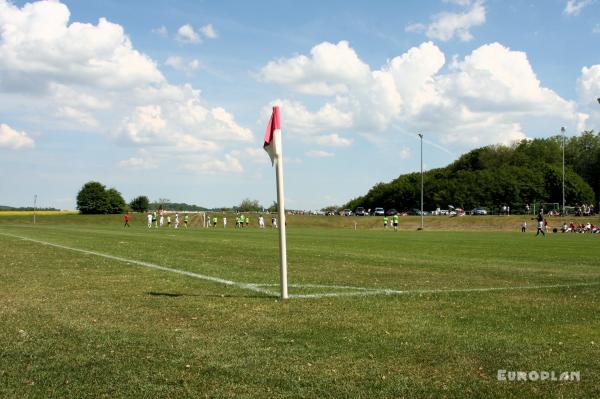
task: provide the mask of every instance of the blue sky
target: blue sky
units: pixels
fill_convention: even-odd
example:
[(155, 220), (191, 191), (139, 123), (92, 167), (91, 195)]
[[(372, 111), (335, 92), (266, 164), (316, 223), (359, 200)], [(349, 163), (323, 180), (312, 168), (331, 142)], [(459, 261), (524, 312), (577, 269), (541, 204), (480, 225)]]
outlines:
[(480, 146), (557, 134), (564, 125), (570, 135), (600, 127), (600, 36), (600, 0), (499, 1), (491, 0), (381, 1), (377, 2), (318, 1), (101, 1), (25, 2), (0, 0), (0, 166), (4, 172), (0, 187), (1, 205), (28, 206), (37, 193), (40, 205), (73, 210), (78, 189), (91, 179), (119, 189), (128, 202), (137, 194), (212, 207), (234, 205), (249, 197), (269, 206), (275, 197), (274, 171), (261, 144), (271, 105), (280, 104), (282, 112), (287, 207), (299, 209), (315, 209), (341, 203), (366, 192), (373, 184), (419, 169), (419, 132), (424, 133), (425, 168), (443, 167), (462, 153)]

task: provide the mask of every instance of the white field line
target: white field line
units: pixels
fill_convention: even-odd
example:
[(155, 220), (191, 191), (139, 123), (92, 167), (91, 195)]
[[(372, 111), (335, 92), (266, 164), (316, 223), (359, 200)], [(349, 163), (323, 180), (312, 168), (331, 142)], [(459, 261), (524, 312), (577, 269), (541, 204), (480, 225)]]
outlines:
[(48, 242), (20, 236), (7, 233), (0, 232), (1, 235), (7, 236), (44, 245), (58, 248), (97, 256), (126, 263), (178, 274), (226, 285), (232, 286), (265, 294), (272, 296), (278, 296), (278, 294), (251, 283), (244, 283), (223, 279), (218, 277), (200, 274), (182, 270), (167, 267), (147, 262), (125, 258), (100, 252), (76, 248)]
[[(444, 289), (428, 289), (406, 290), (380, 289), (350, 286), (307, 284), (291, 284), (287, 286), (294, 288), (318, 288), (351, 290), (347, 292), (329, 292), (309, 294), (290, 294), (288, 298), (295, 298), (299, 299), (306, 298), (346, 297), (380, 295), (404, 295), (484, 292), (525, 290), (534, 290), (596, 286), (600, 285), (600, 282), (564, 284), (499, 287)], [(66, 246), (7, 233), (0, 232), (0, 235), (7, 236), (44, 245), (97, 256), (122, 262), (187, 276), (253, 291), (276, 297), (278, 293), (262, 288), (278, 286), (278, 284), (246, 283), (223, 279), (218, 277), (200, 274), (162, 266), (147, 262), (129, 259), (99, 252)]]
[[(556, 284), (550, 285), (515, 286), (509, 287), (495, 287), (473, 288), (451, 289), (394, 290), (390, 289), (370, 289), (358, 287), (338, 287), (340, 288), (357, 290), (358, 291), (326, 293), (304, 294), (292, 294), (288, 296), (291, 298), (314, 298), (337, 297), (359, 296), (378, 295), (404, 295), (427, 294), (461, 293), (480, 292), (506, 291), (523, 290), (538, 290), (560, 288), (568, 288), (594, 286), (600, 285), (600, 282), (592, 282), (590, 283)], [(297, 285), (301, 288), (306, 286)]]

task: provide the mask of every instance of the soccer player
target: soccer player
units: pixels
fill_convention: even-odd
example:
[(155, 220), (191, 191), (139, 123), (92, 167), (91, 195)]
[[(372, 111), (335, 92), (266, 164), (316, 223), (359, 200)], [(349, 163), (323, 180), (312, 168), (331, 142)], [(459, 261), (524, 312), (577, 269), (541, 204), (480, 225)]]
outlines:
[(177, 212), (175, 215), (175, 219), (174, 228), (177, 229), (179, 224), (179, 216)]
[(215, 215), (213, 218), (213, 227), (215, 228), (217, 227), (218, 219)]
[(536, 236), (538, 236), (541, 232), (545, 238), (544, 225), (543, 208), (540, 208), (539, 210), (536, 218), (537, 222), (537, 229)]
[(124, 214), (124, 227), (130, 227), (129, 222), (130, 216), (129, 212), (128, 212)]
[(147, 220), (148, 228), (151, 228), (152, 226), (152, 215), (153, 214), (149, 213), (147, 215)]
[(259, 228), (264, 229), (265, 227), (264, 219), (263, 215), (260, 215), (259, 218)]
[(171, 218), (169, 214), (167, 217), (167, 227), (170, 228), (171, 224)]
[(522, 233), (525, 233), (527, 228), (527, 223), (528, 222), (524, 221), (521, 226), (521, 229)]
[(223, 227), (226, 228), (227, 226), (227, 218), (225, 217), (223, 217)]
[(157, 213), (155, 210), (152, 214), (152, 222), (155, 226), (155, 228), (158, 228)]
[(393, 223), (394, 231), (397, 231), (398, 223), (398, 215), (397, 214), (393, 215), (393, 219), (392, 217)]
[(186, 229), (188, 228), (189, 218), (190, 217), (186, 214), (184, 217), (184, 225)]
[(162, 227), (163, 227), (164, 223), (164, 211), (165, 210), (161, 209), (159, 211), (159, 226)]
[(383, 219), (384, 229), (387, 229), (388, 227), (388, 217), (386, 216), (385, 215)]
[(239, 219), (240, 221), (240, 228), (243, 228), (244, 227), (245, 217), (243, 214), (241, 214)]
[(247, 216), (246, 215), (245, 220), (246, 227), (250, 226), (249, 225), (250, 218)]

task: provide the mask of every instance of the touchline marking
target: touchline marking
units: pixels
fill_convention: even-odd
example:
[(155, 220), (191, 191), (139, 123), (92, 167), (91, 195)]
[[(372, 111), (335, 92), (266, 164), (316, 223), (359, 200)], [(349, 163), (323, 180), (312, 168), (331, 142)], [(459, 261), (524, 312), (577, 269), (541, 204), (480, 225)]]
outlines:
[(209, 281), (253, 291), (269, 295), (270, 296), (278, 296), (278, 294), (251, 283), (244, 283), (223, 279), (218, 277), (200, 274), (162, 266), (147, 262), (125, 258), (117, 256), (94, 251), (71, 247), (16, 235), (0, 232), (1, 235), (7, 236), (44, 245), (58, 248), (97, 256), (126, 263), (138, 265), (163, 271), (170, 272)]
[[(594, 286), (600, 285), (600, 282), (564, 284), (503, 287), (464, 288), (454, 289), (429, 289), (403, 290), (383, 289), (336, 285), (302, 284), (291, 284), (287, 286), (294, 288), (321, 288), (351, 290), (346, 292), (329, 292), (309, 294), (290, 294), (288, 298), (297, 299), (315, 299), (333, 297), (349, 297), (379, 295), (404, 295), (458, 293), (503, 291), (522, 290), (535, 290), (559, 288), (568, 288)], [(130, 264), (138, 265), (154, 269), (178, 274), (252, 291), (264, 294), (273, 297), (279, 297), (279, 294), (261, 287), (272, 287), (279, 286), (278, 284), (258, 283), (243, 283), (212, 276), (171, 268), (147, 262), (130, 259), (94, 251), (71, 247), (7, 233), (0, 232), (2, 235), (53, 247), (97, 256)]]
[(592, 286), (599, 286), (600, 282), (594, 282), (590, 283), (584, 283), (562, 284), (547, 285), (525, 286), (503, 287), (470, 288), (458, 289), (435, 289), (413, 290), (370, 289), (358, 287), (343, 287), (348, 289), (353, 288), (361, 291), (353, 292), (324, 293), (306, 294), (293, 294), (288, 296), (291, 298), (317, 298), (334, 297), (357, 296), (380, 295), (404, 295), (427, 294), (461, 293), (476, 292), (508, 291), (515, 290), (535, 290), (559, 288), (568, 288)]

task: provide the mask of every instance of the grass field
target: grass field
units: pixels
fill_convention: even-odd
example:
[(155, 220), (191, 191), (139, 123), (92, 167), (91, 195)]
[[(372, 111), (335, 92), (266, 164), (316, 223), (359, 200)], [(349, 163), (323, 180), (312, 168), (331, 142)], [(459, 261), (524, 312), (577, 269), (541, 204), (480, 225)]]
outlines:
[[(600, 397), (600, 236), (556, 233), (545, 238), (508, 231), (387, 231), (363, 224), (356, 231), (342, 218), (291, 218), (288, 226), (289, 292), (296, 297), (284, 302), (276, 298), (278, 278), (277, 232), (271, 229), (146, 229), (139, 215), (131, 229), (122, 228), (118, 217), (55, 216), (43, 218), (34, 226), (27, 217), (0, 217), (0, 397), (191, 397), (282, 397), (340, 398), (441, 397), (587, 398)], [(580, 371), (581, 381), (497, 381), (497, 370)], [(476, 221), (490, 228), (493, 218)], [(212, 277), (226, 280), (228, 284), (211, 281)]]

